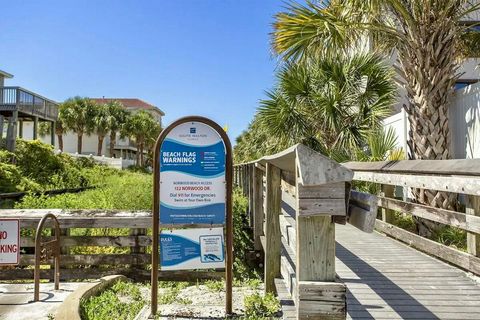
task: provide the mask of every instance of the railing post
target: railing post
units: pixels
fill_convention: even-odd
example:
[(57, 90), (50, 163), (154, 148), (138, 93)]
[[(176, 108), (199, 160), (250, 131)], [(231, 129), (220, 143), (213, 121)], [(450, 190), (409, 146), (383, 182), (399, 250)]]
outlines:
[(254, 185), (254, 179), (255, 165), (256, 164), (252, 163), (248, 165), (249, 167), (248, 191), (249, 205), (249, 224), (251, 228), (253, 228), (254, 222), (254, 189), (253, 191)]
[[(138, 245), (139, 241), (138, 240), (138, 236), (142, 236), (146, 235), (146, 229), (138, 228), (134, 228), (130, 229), (130, 235), (132, 236), (136, 236), (137, 240), (135, 241), (136, 245), (131, 247), (130, 248), (130, 253), (133, 254), (140, 254), (145, 253), (145, 247), (142, 247)], [(140, 269), (144, 268), (144, 265), (136, 263), (133, 267)], [(135, 275), (135, 272), (131, 273)]]
[[(3, 139), (4, 122), (4, 116), (2, 115), (0, 115), (0, 148), (2, 147)], [(1, 89), (0, 91), (1, 93)], [(0, 101), (1, 103), (1, 99)]]
[[(394, 198), (394, 196), (395, 186), (382, 184), (381, 186), (382, 196), (385, 197), (390, 198)], [(392, 223), (394, 219), (394, 214), (393, 210), (392, 210), (384, 208), (381, 209), (382, 217), (382, 221), (389, 223)]]
[(329, 159), (321, 157), (309, 150), (304, 148), (297, 150), (295, 169), (295, 200), (296, 222), (296, 262), (295, 266), (296, 282), (293, 295), (295, 300), (297, 319), (346, 319), (346, 287), (344, 283), (336, 282), (335, 257), (335, 229), (334, 216), (345, 217), (347, 212), (346, 199), (346, 192), (353, 173)]
[(34, 118), (33, 135), (33, 140), (39, 139), (38, 138), (38, 116), (35, 116)]
[(9, 119), (9, 121), (7, 133), (7, 150), (12, 152), (15, 150), (16, 146), (17, 131), (18, 111), (14, 111), (13, 110), (12, 115)]
[(261, 241), (260, 237), (263, 235), (263, 222), (264, 218), (263, 205), (263, 171), (256, 167), (254, 167), (253, 184), (253, 225), (254, 245), (254, 249), (257, 251), (262, 250)]
[[(467, 252), (475, 256), (480, 257), (480, 235), (478, 234), (467, 232)], [(466, 213), (471, 215), (480, 216), (480, 196), (468, 196), (466, 209)]]
[(18, 130), (18, 134), (19, 138), (23, 138), (23, 120), (19, 120), (18, 123), (19, 121)]
[[(51, 145), (55, 147), (55, 131), (56, 123), (57, 122), (53, 121), (51, 123), (50, 133)], [(59, 147), (60, 149), (60, 146)]]
[(280, 169), (269, 163), (266, 164), (266, 211), (265, 252), (265, 292), (276, 292), (274, 279), (280, 275), (280, 258), (281, 238), (279, 217), (281, 210), (281, 182)]

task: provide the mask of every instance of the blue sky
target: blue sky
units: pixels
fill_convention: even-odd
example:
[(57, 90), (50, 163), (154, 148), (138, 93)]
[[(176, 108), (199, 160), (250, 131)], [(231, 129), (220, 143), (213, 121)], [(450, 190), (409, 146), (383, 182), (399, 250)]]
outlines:
[(229, 126), (229, 135), (233, 139), (244, 129), (252, 118), (259, 100), (264, 97), (264, 91), (273, 85), (277, 59), (273, 57), (269, 45), (269, 34), (274, 14), (282, 9), (283, 2), (272, 0), (180, 0), (147, 1), (119, 0), (33, 1), (6, 1), (2, 3), (0, 26), (0, 69), (15, 74), (15, 79), (7, 80), (6, 85), (18, 85), (58, 101), (77, 95), (93, 97), (137, 97), (158, 106), (166, 113), (165, 122), (169, 123), (179, 117), (192, 114), (207, 116), (221, 124)]

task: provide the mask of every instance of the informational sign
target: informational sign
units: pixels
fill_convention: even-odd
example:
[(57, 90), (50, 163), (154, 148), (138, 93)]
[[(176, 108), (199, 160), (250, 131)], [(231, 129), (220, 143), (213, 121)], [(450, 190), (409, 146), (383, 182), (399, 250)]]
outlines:
[[(233, 170), (232, 147), (226, 131), (212, 120), (201, 116), (188, 116), (175, 121), (162, 130), (155, 145), (154, 154), (152, 232), (152, 266), (151, 275), (151, 315), (156, 315), (158, 306), (158, 286), (159, 272), (168, 277), (169, 272), (174, 270), (225, 269), (225, 310), (227, 315), (232, 314), (233, 250), (232, 182)], [(191, 271), (177, 273), (190, 277)]]
[(216, 130), (204, 123), (194, 121), (180, 124), (172, 129), (161, 144), (159, 157), (161, 178), (160, 183), (160, 224), (225, 224), (226, 194), (225, 167), (226, 153), (223, 140)]
[(15, 265), (19, 263), (19, 253), (20, 249), (19, 242), (19, 220), (13, 219), (0, 219), (0, 265)]
[(223, 232), (223, 228), (197, 228), (193, 229), (167, 230), (162, 231), (160, 235), (160, 260), (161, 270), (181, 270), (198, 269), (225, 268), (225, 262)]

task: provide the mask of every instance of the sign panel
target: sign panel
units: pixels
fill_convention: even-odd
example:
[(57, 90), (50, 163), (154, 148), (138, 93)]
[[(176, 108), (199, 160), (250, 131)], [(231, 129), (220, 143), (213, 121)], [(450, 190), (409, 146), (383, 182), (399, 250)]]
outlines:
[(194, 229), (166, 230), (162, 231), (160, 235), (160, 260), (161, 270), (179, 270), (200, 269), (225, 268), (225, 261), (223, 239), (223, 228), (219, 228), (198, 228)]
[(225, 202), (226, 192), (225, 169), (225, 146), (221, 137), (213, 128), (203, 122), (185, 122), (173, 128), (165, 138), (160, 148), (160, 224), (225, 224)]
[(19, 244), (19, 220), (11, 219), (0, 219), (0, 265), (15, 265), (19, 263), (19, 253), (20, 249)]

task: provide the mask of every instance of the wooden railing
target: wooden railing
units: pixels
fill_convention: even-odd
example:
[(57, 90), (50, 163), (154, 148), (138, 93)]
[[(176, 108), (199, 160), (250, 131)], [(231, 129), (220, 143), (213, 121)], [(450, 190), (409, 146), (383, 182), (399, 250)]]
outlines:
[(7, 111), (19, 111), (31, 115), (40, 117), (47, 120), (55, 121), (58, 116), (58, 104), (53, 101), (20, 87), (0, 87), (0, 110)]
[[(282, 289), (278, 287), (279, 282), (286, 287), (286, 291), (295, 304), (297, 319), (320, 316), (343, 318), (345, 288), (335, 280), (334, 223), (349, 223), (366, 232), (372, 232), (374, 228), (413, 247), (473, 273), (480, 275), (480, 160), (410, 161), (384, 162), (350, 162), (334, 168), (334, 162), (299, 144), (274, 156), (268, 156), (252, 162), (236, 165), (234, 172), (234, 183), (249, 200), (249, 222), (254, 234), (255, 250), (264, 254), (266, 291), (273, 291), (274, 279), (279, 296)], [(424, 219), (465, 230), (468, 234), (468, 250), (465, 252), (417, 235), (392, 224), (395, 212)], [(460, 194), (459, 200), (466, 205), (466, 212), (447, 210), (415, 203), (411, 199), (395, 198), (395, 186), (402, 187), (407, 195), (412, 187)], [(376, 184), (381, 193), (373, 194), (350, 189), (349, 172), (353, 174), (353, 186), (358, 181)], [(344, 179), (339, 179), (338, 172), (344, 173)]]
[[(335, 222), (344, 224), (347, 220), (347, 202), (353, 172), (329, 159), (302, 145), (296, 145), (275, 155), (267, 156), (256, 161), (235, 166), (234, 175), (234, 182), (249, 199), (249, 222), (253, 230), (255, 250), (264, 254), (264, 273), (265, 291), (276, 292), (282, 300), (291, 299), (295, 307), (295, 318), (300, 319), (346, 319), (346, 286), (337, 281), (335, 267)], [(367, 214), (369, 210), (365, 210), (359, 214)]]
[[(376, 230), (402, 241), (417, 249), (478, 275), (480, 275), (480, 159), (464, 159), (460, 160), (406, 160), (393, 162), (352, 162), (344, 165), (354, 171), (354, 180), (373, 183), (381, 185), (382, 193), (378, 198), (377, 203), (381, 211), (381, 219), (377, 219), (375, 225)], [(392, 225), (394, 212), (410, 215), (467, 231), (467, 253), (439, 243)], [(404, 201), (403, 199), (395, 198), (394, 191), (395, 186), (404, 188), (406, 194), (412, 188), (428, 189), (459, 194), (458, 200), (464, 204), (466, 208), (465, 212), (447, 210), (416, 203), (411, 199)]]
[[(61, 267), (60, 276), (61, 280), (84, 279), (96, 279), (105, 275), (122, 274), (134, 279), (141, 280), (150, 279), (151, 253), (151, 237), (147, 232), (147, 228), (151, 228), (152, 218), (150, 212), (144, 211), (127, 212), (123, 211), (82, 210), (38, 209), (12, 210), (0, 210), (0, 218), (13, 218), (20, 219), (21, 235), (21, 247), (20, 264), (15, 267), (0, 267), (0, 280), (8, 280), (33, 279), (34, 251), (34, 230), (43, 216), (47, 213), (53, 213), (58, 219), (61, 230), (60, 245), (62, 249), (60, 260)], [(159, 273), (159, 280), (178, 280), (193, 281), (200, 279), (222, 278), (224, 273), (216, 271), (202, 272), (163, 271)], [(104, 235), (78, 235), (83, 228), (102, 229)], [(41, 270), (41, 279), (53, 279), (53, 269), (47, 267)], [(79, 249), (95, 248), (94, 253), (76, 254)], [(121, 228), (121, 235), (110, 235), (113, 227), (119, 233), (117, 228)], [(113, 248), (122, 248), (121, 253), (111, 253)]]

